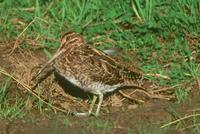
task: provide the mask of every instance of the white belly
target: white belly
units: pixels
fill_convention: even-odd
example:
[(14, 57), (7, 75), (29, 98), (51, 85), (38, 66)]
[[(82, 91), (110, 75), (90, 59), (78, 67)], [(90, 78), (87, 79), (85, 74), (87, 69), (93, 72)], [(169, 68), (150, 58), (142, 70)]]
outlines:
[(111, 87), (111, 85), (107, 85), (100, 82), (89, 82), (91, 83), (87, 85), (83, 85), (79, 80), (72, 77), (67, 77), (66, 79), (72, 83), (73, 84), (77, 86), (87, 92), (89, 92), (95, 94), (103, 93), (104, 94), (108, 92), (112, 92), (121, 86), (121, 84), (112, 85)]

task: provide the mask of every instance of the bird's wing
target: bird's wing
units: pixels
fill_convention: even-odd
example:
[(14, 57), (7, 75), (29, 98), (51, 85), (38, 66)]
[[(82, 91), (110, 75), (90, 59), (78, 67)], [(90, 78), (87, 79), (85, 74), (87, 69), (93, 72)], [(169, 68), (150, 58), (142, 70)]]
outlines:
[[(113, 85), (121, 83), (122, 84), (126, 82), (124, 81), (136, 81), (142, 77), (142, 74), (139, 73), (131, 70), (122, 65), (117, 62), (112, 58), (103, 52), (92, 47), (88, 45), (85, 45), (81, 47), (83, 48), (76, 49), (71, 56), (70, 61), (72, 61), (71, 65), (72, 64), (73, 65), (72, 70), (75, 70), (79, 72), (79, 74), (83, 76), (83, 75), (93, 81), (100, 82), (104, 84)], [(80, 68), (76, 70), (77, 67)]]

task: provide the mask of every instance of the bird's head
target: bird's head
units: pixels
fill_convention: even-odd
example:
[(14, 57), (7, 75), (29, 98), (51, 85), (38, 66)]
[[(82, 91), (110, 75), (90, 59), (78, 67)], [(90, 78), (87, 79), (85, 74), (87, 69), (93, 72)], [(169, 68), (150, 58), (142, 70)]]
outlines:
[(61, 46), (64, 46), (62, 47), (66, 46), (71, 45), (69, 46), (75, 45), (79, 45), (84, 43), (84, 40), (80, 34), (75, 32), (68, 32), (66, 33), (65, 33), (61, 39)]

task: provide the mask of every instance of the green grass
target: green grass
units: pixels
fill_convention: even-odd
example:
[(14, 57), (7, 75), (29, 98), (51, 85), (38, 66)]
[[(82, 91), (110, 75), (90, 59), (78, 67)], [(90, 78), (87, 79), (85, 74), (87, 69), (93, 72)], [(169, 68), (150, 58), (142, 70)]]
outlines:
[(17, 96), (11, 100), (8, 99), (8, 88), (10, 84), (10, 78), (7, 78), (3, 84), (1, 82), (0, 87), (0, 118), (5, 118), (10, 120), (17, 117), (23, 117), (25, 114), (25, 104), (23, 100)]
[[(52, 1), (48, 0), (0, 0), (0, 43), (15, 41), (17, 38), (21, 42), (20, 47), (25, 50), (27, 48), (37, 49), (42, 48), (48, 57), (51, 57), (50, 49), (57, 49), (59, 46), (59, 40), (63, 33), (70, 30), (76, 31), (82, 34), (88, 42), (95, 47), (102, 50), (114, 47), (118, 47), (123, 48), (124, 52), (133, 51), (136, 53), (139, 60), (139, 67), (146, 73), (155, 73), (165, 75), (171, 78), (170, 80), (165, 80), (149, 77), (153, 81), (158, 83), (163, 86), (172, 86), (180, 84), (193, 82), (195, 79), (200, 78), (200, 69), (198, 69), (198, 60), (200, 52), (200, 4), (199, 0), (170, 0), (166, 1), (158, 0), (110, 0), (102, 1), (80, 0), (64, 0), (60, 1), (56, 0)], [(9, 106), (6, 94), (7, 90), (7, 80), (4, 83), (0, 85), (0, 99), (1, 103), (0, 108), (1, 118), (5, 118), (20, 117), (23, 113), (23, 103), (20, 99), (16, 97), (16, 100), (12, 107)], [(177, 103), (181, 103), (188, 98), (189, 90), (183, 86), (184, 87), (179, 87), (174, 91), (177, 97)], [(42, 102), (37, 102), (36, 107), (42, 111), (43, 106)], [(123, 56), (124, 59), (128, 61), (133, 60), (128, 54)], [(105, 127), (105, 131), (107, 131), (107, 127)]]

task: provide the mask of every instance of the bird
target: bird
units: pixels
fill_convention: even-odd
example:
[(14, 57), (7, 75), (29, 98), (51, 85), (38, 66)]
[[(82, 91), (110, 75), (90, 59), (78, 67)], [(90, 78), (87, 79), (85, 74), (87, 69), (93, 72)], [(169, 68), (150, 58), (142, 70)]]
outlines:
[[(116, 90), (120, 88), (127, 87), (132, 87), (143, 90), (146, 90), (141, 84), (144, 78), (142, 73), (137, 72), (132, 70), (128, 67), (119, 63), (115, 60), (108, 54), (93, 47), (85, 42), (84, 38), (80, 34), (76, 32), (71, 31), (64, 34), (61, 39), (61, 45), (52, 57), (39, 71), (32, 79), (34, 79), (38, 77), (48, 69), (53, 70), (74, 85), (78, 87), (82, 90), (89, 93), (93, 94), (93, 98), (89, 108), (88, 112), (76, 113), (76, 115), (92, 115), (99, 116), (100, 110), (103, 100), (105, 94)], [(98, 103), (97, 108), (95, 113), (92, 113), (93, 108), (97, 100), (98, 98)], [(36, 85), (39, 83), (37, 81)]]

